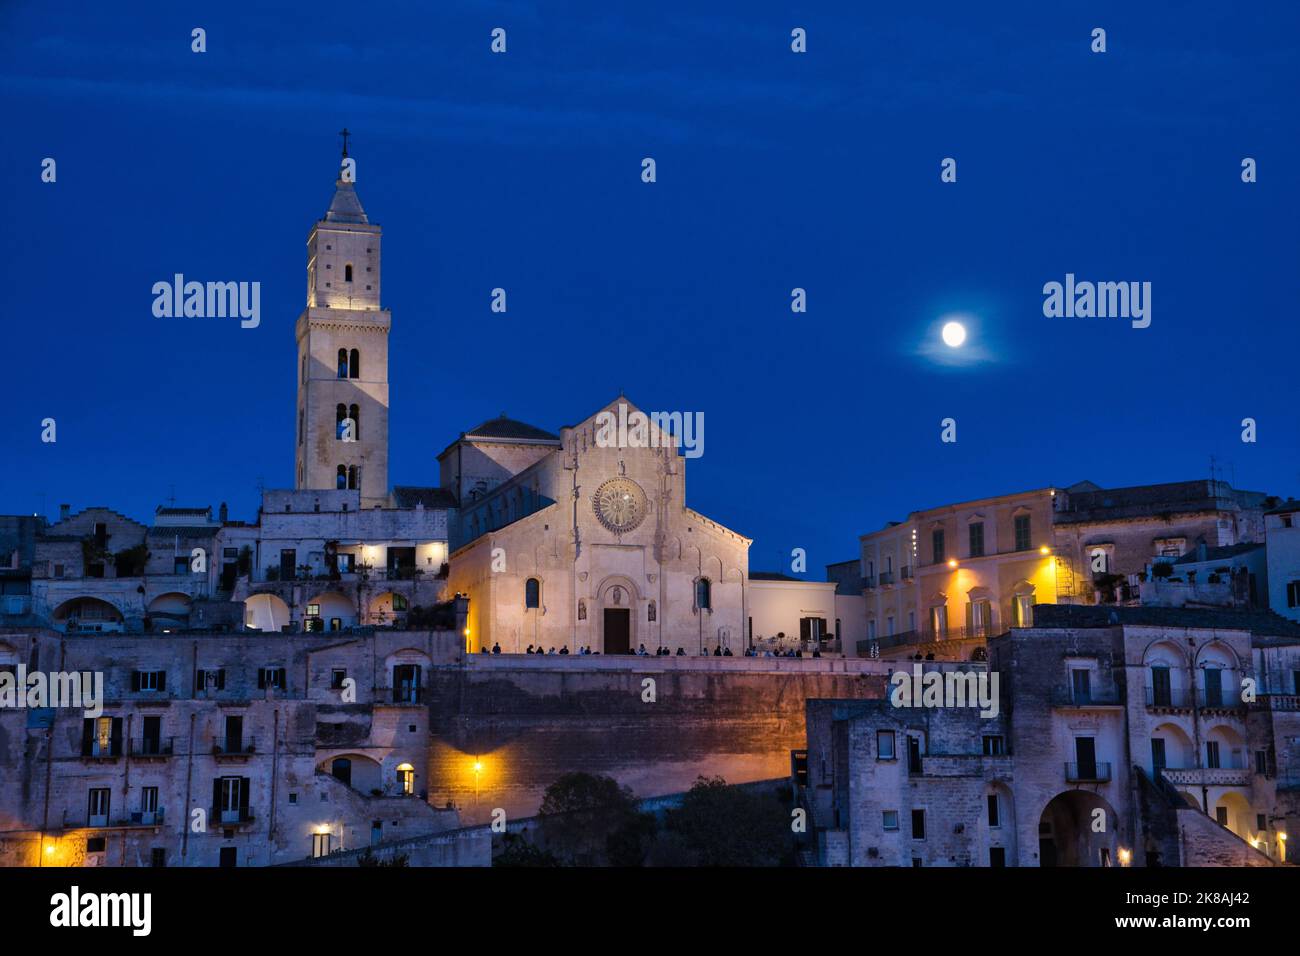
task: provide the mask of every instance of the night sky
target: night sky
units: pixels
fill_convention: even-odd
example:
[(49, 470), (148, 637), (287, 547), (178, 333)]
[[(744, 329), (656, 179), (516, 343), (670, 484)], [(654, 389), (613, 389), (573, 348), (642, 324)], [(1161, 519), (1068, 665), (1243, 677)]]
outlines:
[[(810, 576), (857, 553), (857, 537), (918, 508), (1085, 479), (1109, 486), (1209, 477), (1211, 455), (1238, 486), (1282, 494), (1300, 492), (1297, 356), (1299, 4), (1177, 3), (1178, 19), (1128, 3), (357, 3), (319, 2), (74, 4), (9, 1), (0, 6), (5, 377), (0, 512), (57, 514), (58, 504), (107, 505), (146, 522), (158, 504), (230, 506), (231, 518), (255, 518), (258, 488), (293, 485), (296, 319), (305, 305), (305, 239), (331, 199), (343, 126), (351, 128), (359, 197), (384, 232), (383, 299), (392, 312), (390, 483), (437, 484), (436, 454), (460, 432), (502, 412), (556, 432), (624, 391), (642, 409), (705, 413), (705, 455), (688, 465), (688, 504), (754, 541), (751, 569), (787, 568), (791, 548), (807, 548)], [(236, 319), (155, 319), (151, 286), (178, 273), (197, 280), (261, 282), (261, 327), (243, 330)], [(1042, 286), (1069, 273), (1086, 280), (1152, 282), (1152, 326), (1140, 331), (1122, 319), (1044, 318)], [(966, 315), (974, 363), (942, 365), (926, 347), (948, 314)], [(491, 289), (507, 289), (509, 313), (489, 311)], [(1258, 419), (1259, 443), (1242, 444), (1240, 421)], [(489, 52), (492, 28), (507, 29), (507, 54)], [(943, 418), (957, 419), (958, 443), (939, 443)], [(942, 158), (958, 160), (958, 182), (940, 183)], [(807, 29), (808, 53), (790, 52), (792, 28)], [(1241, 183), (1242, 158), (1258, 160), (1258, 183)], [(792, 288), (807, 289), (808, 313), (790, 312)], [(1107, 53), (1090, 52), (1092, 28), (1107, 29)], [(207, 53), (190, 52), (193, 27), (207, 29)], [(640, 182), (644, 156), (657, 159), (658, 182)], [(42, 158), (57, 159), (57, 183), (41, 183)], [(43, 418), (57, 420), (57, 444), (40, 442)]]

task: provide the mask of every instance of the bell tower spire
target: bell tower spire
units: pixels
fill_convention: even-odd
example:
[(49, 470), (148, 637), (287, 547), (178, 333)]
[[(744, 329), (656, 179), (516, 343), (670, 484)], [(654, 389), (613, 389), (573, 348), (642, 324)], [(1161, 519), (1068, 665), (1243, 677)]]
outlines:
[(381, 228), (368, 219), (355, 190), (355, 159), (349, 158), (349, 131), (344, 127), (342, 154), (334, 195), (326, 214), (313, 226), (308, 238), (307, 303), (296, 324), (298, 349), (295, 469), (295, 488), (358, 490), (364, 507), (386, 503), (388, 496), (388, 336), (392, 315), (380, 305)]

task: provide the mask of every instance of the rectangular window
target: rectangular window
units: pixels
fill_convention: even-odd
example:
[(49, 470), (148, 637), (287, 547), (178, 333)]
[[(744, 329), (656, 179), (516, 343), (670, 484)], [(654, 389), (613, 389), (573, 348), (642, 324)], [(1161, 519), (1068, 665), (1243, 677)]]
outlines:
[(894, 731), (881, 730), (877, 732), (877, 754), (878, 760), (892, 760), (896, 758), (895, 747), (895, 736)]
[(286, 684), (286, 670), (282, 667), (277, 668), (259, 668), (258, 673), (258, 689), (264, 689), (270, 687), (276, 689), (284, 689)]
[(1081, 780), (1094, 780), (1097, 776), (1097, 767), (1095, 747), (1095, 738), (1091, 737), (1075, 737), (1077, 772), (1077, 777)]
[(93, 788), (89, 791), (88, 812), (88, 826), (95, 827), (108, 826), (108, 821), (110, 802), (110, 788)]
[(347, 676), (347, 669), (335, 668), (331, 672), (331, 689), (342, 689)]
[(1154, 706), (1170, 706), (1172, 697), (1170, 670), (1167, 666), (1152, 666), (1152, 702)]
[(1077, 704), (1087, 704), (1092, 702), (1089, 670), (1081, 668), (1073, 668), (1071, 674), (1072, 701)]
[(1267, 758), (1267, 750), (1257, 750), (1255, 753), (1255, 772), (1260, 775), (1267, 775), (1267, 769), (1268, 765)]
[(141, 823), (150, 824), (157, 820), (159, 808), (158, 802), (159, 798), (159, 787), (143, 787), (141, 794)]
[(1205, 696), (1204, 705), (1208, 707), (1217, 707), (1223, 705), (1223, 695), (1222, 670), (1215, 668), (1204, 668), (1203, 675)]
[(1157, 774), (1167, 766), (1165, 740), (1162, 738), (1152, 738), (1151, 741), (1153, 771)]
[(1019, 515), (1014, 518), (1015, 550), (1020, 551), (1030, 550), (1032, 546), (1030, 515)]
[(911, 826), (912, 838), (916, 840), (921, 840), (925, 839), (925, 811), (915, 809), (911, 811)]
[(945, 535), (943, 529), (935, 529), (932, 533), (932, 543), (933, 563), (938, 564), (946, 561), (945, 544)]
[(1206, 742), (1206, 767), (1212, 769), (1220, 768), (1220, 747), (1219, 742), (1211, 740)]
[(1287, 606), (1290, 608), (1300, 607), (1300, 580), (1288, 582), (1287, 587)]
[(1256, 829), (1262, 833), (1267, 830), (1267, 820), (1265, 814), (1257, 814), (1256, 823)]
[(1006, 867), (1006, 851), (1004, 847), (990, 847), (989, 852), (989, 863), (990, 867)]
[(166, 849), (163, 847), (153, 847), (151, 850), (151, 866), (157, 868), (166, 867)]
[(922, 772), (921, 749), (921, 741), (919, 737), (909, 735), (907, 738), (908, 748), (908, 767), (909, 773), (918, 774)]
[(1000, 813), (999, 800), (997, 794), (987, 794), (988, 825), (992, 828), (1000, 827)]
[(969, 525), (969, 544), (971, 557), (980, 557), (984, 555), (984, 526), (983, 522), (976, 522)]
[(184, 575), (190, 573), (190, 568), (189, 557), (178, 555), (173, 557), (173, 574), (178, 575)]
[(135, 671), (133, 679), (133, 690), (145, 692), (161, 692), (165, 690), (165, 671), (150, 670), (152, 671)]
[(236, 777), (224, 777), (218, 779), (218, 800), (219, 822), (224, 824), (240, 822), (244, 817), (248, 803), (245, 787), (244, 778)]
[(897, 831), (899, 828), (898, 811), (894, 810), (885, 810), (882, 814), (882, 823), (884, 831)]
[(1228, 809), (1224, 806), (1217, 806), (1215, 812), (1216, 822), (1223, 827), (1227, 828), (1229, 823), (1228, 818)]
[(983, 753), (987, 756), (998, 756), (1005, 755), (1005, 741), (1003, 735), (985, 735), (983, 738)]
[(331, 851), (331, 833), (313, 833), (313, 839), (312, 858), (318, 858), (328, 855)]
[(225, 686), (225, 673), (223, 669), (201, 669), (195, 671), (195, 686), (196, 692), (202, 693), (215, 690), (223, 690)]

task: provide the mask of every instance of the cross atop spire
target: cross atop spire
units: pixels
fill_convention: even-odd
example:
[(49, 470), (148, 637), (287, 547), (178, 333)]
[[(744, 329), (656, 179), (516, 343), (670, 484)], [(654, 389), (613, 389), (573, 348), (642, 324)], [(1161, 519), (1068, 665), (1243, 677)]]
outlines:
[(351, 134), (345, 126), (340, 132), (343, 141), (342, 154), (342, 158), (348, 158), (348, 139)]

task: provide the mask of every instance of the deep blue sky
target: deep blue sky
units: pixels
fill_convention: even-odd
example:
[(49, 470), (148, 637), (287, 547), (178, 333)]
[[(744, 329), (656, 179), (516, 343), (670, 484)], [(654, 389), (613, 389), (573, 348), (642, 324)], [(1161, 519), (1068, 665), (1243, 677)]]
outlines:
[[(856, 537), (920, 507), (1087, 478), (1106, 486), (1205, 477), (1216, 454), (1243, 488), (1300, 492), (1296, 311), (1300, 4), (658, 2), (654, 3), (8, 3), (0, 7), (0, 83), (5, 404), (0, 513), (106, 504), (144, 520), (173, 493), (180, 504), (230, 504), (232, 517), (255, 517), (257, 484), (292, 484), (296, 318), (305, 303), (305, 237), (330, 200), (342, 126), (353, 129), (360, 198), (385, 231), (384, 300), (391, 312), (391, 482), (436, 484), (436, 454), (459, 432), (500, 411), (550, 429), (581, 419), (623, 389), (643, 408), (705, 412), (705, 457), (689, 465), (689, 504), (755, 540), (750, 567), (771, 568), (796, 545), (808, 549), (810, 568), (857, 555)], [(154, 319), (150, 286), (172, 276), (262, 282), (262, 327), (243, 331), (234, 320)], [(1152, 281), (1153, 325), (1140, 331), (1119, 320), (1044, 318), (1041, 287), (1069, 272), (1088, 279)], [(916, 350), (949, 311), (967, 312), (990, 363), (944, 369)], [(1241, 444), (1239, 421), (1258, 418), (1259, 444)], [(1260, 182), (1240, 183), (1241, 157), (1258, 159)], [(790, 53), (789, 30), (807, 28), (809, 53)], [(509, 53), (492, 56), (488, 33), (506, 27)], [(958, 444), (939, 443), (939, 421), (957, 418)], [(508, 289), (509, 313), (489, 312), (492, 287)], [(792, 287), (808, 289), (809, 313), (790, 313)], [(207, 28), (208, 53), (190, 53), (191, 27)], [(1108, 53), (1089, 52), (1092, 27), (1108, 29)], [(640, 183), (641, 157), (658, 160), (658, 183)], [(39, 182), (44, 156), (58, 159), (57, 185)], [(40, 420), (58, 420), (58, 444), (40, 443)], [(939, 162), (958, 159), (958, 183), (940, 183)]]

